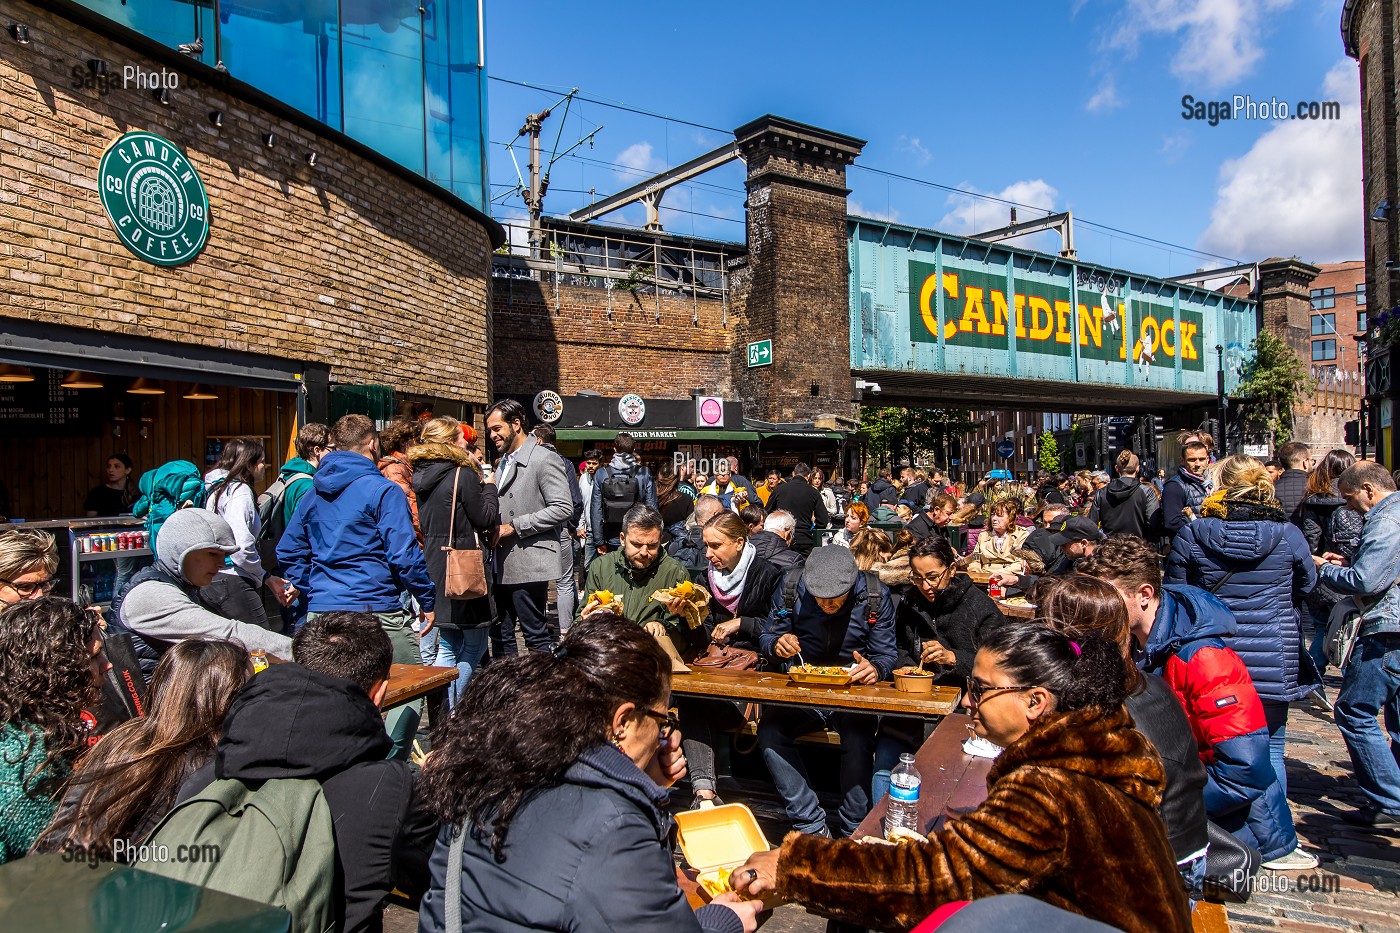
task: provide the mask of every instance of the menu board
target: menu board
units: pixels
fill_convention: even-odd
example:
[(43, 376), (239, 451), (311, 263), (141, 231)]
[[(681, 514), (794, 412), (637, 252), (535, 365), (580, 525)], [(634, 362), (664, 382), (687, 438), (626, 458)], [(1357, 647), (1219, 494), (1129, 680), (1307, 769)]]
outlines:
[(102, 426), (105, 391), (65, 389), (62, 385), (64, 371), (34, 368), (35, 381), (28, 383), (0, 383), (0, 429), (18, 436), (69, 436), (97, 434)]

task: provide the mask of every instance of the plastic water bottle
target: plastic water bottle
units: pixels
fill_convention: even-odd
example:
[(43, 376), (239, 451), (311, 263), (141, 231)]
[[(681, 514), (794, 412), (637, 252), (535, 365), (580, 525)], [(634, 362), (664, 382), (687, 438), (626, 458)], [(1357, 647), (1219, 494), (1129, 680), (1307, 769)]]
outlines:
[(923, 828), (918, 813), (918, 802), (922, 778), (914, 764), (914, 754), (903, 753), (897, 766), (891, 771), (885, 822), (885, 833), (887, 840), (895, 829), (901, 828), (922, 834)]

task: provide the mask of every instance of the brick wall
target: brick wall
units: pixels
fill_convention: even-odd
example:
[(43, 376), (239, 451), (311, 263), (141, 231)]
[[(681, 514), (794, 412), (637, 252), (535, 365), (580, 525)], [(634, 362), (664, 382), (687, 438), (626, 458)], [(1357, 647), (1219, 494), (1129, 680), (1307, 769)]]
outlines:
[(688, 399), (695, 388), (731, 398), (730, 357), (734, 347), (735, 315), (722, 301), (679, 295), (663, 295), (569, 285), (555, 285), (552, 274), (543, 273), (540, 280), (498, 278), (493, 286), (494, 389), (497, 394), (532, 394), (542, 389), (553, 389), (566, 397), (588, 389), (608, 397), (634, 392), (650, 398)]
[[(158, 72), (164, 65), (26, 2), (0, 0), (0, 20), (30, 25), (31, 44), (0, 40), (0, 220), (0, 316), (160, 338), (329, 365), (335, 382), (391, 384), (403, 391), (484, 404), (489, 394), (489, 236), (481, 223), (402, 177), (217, 88), (198, 85), (183, 73), (167, 107), (142, 90), (73, 88), (72, 68), (98, 57), (119, 77), (126, 63)], [(212, 229), (205, 250), (191, 263), (168, 270), (140, 260), (119, 242), (99, 201), (96, 183), (99, 158), (110, 141), (130, 130), (150, 130), (181, 147), (209, 190)], [(276, 148), (266, 149), (259, 138), (269, 130), (277, 135)], [(223, 129), (210, 125), (208, 112), (223, 110)], [(303, 158), (312, 149), (320, 156), (314, 169)]]

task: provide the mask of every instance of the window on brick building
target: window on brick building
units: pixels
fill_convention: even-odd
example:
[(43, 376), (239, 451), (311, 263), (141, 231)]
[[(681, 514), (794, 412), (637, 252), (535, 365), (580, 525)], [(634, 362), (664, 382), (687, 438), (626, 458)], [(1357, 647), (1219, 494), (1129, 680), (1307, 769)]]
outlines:
[(1357, 312), (1357, 322), (1356, 327), (1358, 332), (1365, 332), (1368, 327), (1368, 317), (1367, 312)]
[(1310, 290), (1310, 296), (1314, 310), (1330, 309), (1335, 307), (1335, 288), (1331, 287)]
[(1355, 295), (1355, 304), (1358, 306), (1366, 306), (1367, 300), (1366, 283), (1357, 284)]
[(1335, 313), (1329, 314), (1312, 315), (1311, 320), (1311, 336), (1317, 336), (1334, 335), (1337, 333), (1335, 323)]
[(1313, 361), (1331, 361), (1337, 359), (1336, 348), (1336, 339), (1326, 339), (1324, 340), (1313, 340), (1312, 347), (1311, 357)]

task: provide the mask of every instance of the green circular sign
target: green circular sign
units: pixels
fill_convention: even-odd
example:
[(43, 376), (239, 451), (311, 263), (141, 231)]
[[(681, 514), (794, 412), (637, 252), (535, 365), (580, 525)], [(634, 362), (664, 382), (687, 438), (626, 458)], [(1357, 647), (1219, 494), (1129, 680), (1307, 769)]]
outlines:
[(99, 164), (99, 188), (102, 204), (120, 241), (136, 255), (158, 266), (177, 266), (194, 259), (205, 245), (209, 232), (209, 207), (206, 189), (195, 169), (173, 143), (157, 135), (141, 131), (124, 134), (109, 146)]

